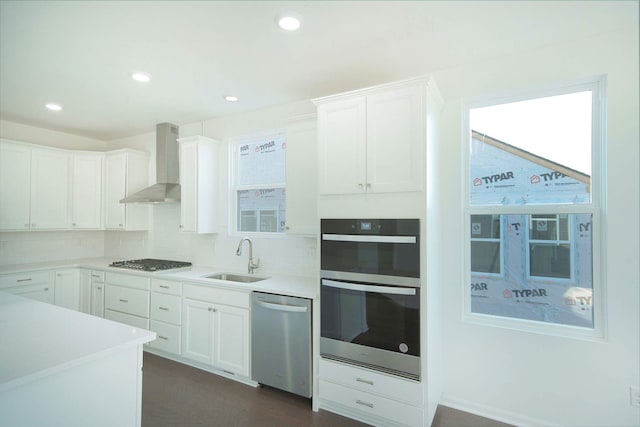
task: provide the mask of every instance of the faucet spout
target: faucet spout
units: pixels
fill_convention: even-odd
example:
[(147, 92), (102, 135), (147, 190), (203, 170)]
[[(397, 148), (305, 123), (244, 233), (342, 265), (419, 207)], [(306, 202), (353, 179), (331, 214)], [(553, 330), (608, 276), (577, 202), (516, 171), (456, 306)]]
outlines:
[(249, 246), (249, 251), (248, 272), (250, 274), (254, 274), (255, 269), (259, 268), (260, 259), (258, 259), (254, 264), (253, 259), (253, 247), (251, 240), (247, 237), (243, 237), (240, 241), (237, 248), (236, 253), (237, 257), (242, 255), (242, 248), (244, 241), (248, 242)]

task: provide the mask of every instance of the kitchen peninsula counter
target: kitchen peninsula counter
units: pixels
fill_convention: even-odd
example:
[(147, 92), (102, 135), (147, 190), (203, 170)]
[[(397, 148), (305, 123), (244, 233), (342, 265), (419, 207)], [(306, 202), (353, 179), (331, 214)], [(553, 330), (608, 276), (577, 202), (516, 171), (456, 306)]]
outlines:
[(155, 333), (0, 291), (0, 394), (0, 412), (4, 424), (15, 426), (39, 425), (92, 426), (112, 425), (131, 426), (140, 425), (142, 368), (142, 345), (155, 339)]

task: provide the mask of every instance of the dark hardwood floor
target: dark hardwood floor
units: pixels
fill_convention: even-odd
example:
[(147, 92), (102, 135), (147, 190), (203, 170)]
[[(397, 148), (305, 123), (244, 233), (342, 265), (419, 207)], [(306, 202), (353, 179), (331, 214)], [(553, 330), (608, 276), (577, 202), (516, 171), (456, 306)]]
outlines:
[[(365, 426), (365, 424), (322, 410), (316, 413), (311, 410), (310, 400), (268, 387), (256, 388), (144, 352), (142, 427), (253, 427), (300, 427), (305, 426), (348, 427)], [(445, 407), (439, 407), (432, 427), (506, 427), (507, 425)]]

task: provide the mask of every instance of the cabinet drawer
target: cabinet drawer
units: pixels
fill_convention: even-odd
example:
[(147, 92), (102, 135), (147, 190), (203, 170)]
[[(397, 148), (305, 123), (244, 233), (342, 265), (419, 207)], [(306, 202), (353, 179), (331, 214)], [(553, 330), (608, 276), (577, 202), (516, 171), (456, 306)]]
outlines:
[(145, 277), (117, 273), (107, 272), (106, 275), (106, 283), (122, 286), (143, 290), (150, 290), (150, 279)]
[(183, 296), (187, 298), (233, 306), (244, 308), (249, 308), (250, 304), (250, 296), (249, 292), (245, 292), (222, 289), (206, 286), (202, 286), (185, 284), (183, 287)]
[(105, 308), (142, 317), (147, 318), (149, 317), (149, 292), (140, 290), (121, 287), (108, 284), (106, 285), (105, 302)]
[(104, 283), (105, 279), (105, 272), (101, 271), (97, 271), (93, 270), (95, 271), (91, 271), (91, 278), (92, 282), (97, 283)]
[(150, 321), (150, 330), (156, 332), (157, 336), (156, 340), (152, 341), (150, 344), (151, 347), (178, 355), (180, 355), (181, 341), (181, 329), (179, 326), (171, 325), (163, 322), (153, 321)]
[(152, 319), (174, 324), (179, 326), (181, 323), (181, 310), (182, 306), (180, 296), (168, 295), (152, 292), (151, 295), (151, 307), (150, 316)]
[(180, 296), (182, 294), (182, 284), (179, 282), (157, 279), (151, 279), (151, 291)]
[(38, 272), (29, 272), (13, 274), (0, 277), (0, 289), (18, 286), (36, 284), (49, 283), (50, 272), (46, 271), (42, 271)]
[(391, 421), (396, 424), (410, 426), (422, 426), (422, 411), (420, 407), (409, 405), (380, 396), (371, 394), (358, 390), (336, 384), (329, 381), (319, 380), (319, 393), (321, 405), (325, 401), (355, 410), (363, 414), (365, 418), (369, 417), (374, 418), (383, 418)]
[(421, 383), (380, 373), (366, 369), (331, 361), (321, 358), (319, 366), (319, 378), (330, 381), (370, 393), (377, 394), (406, 402), (410, 404), (418, 405), (422, 405), (422, 387)]
[(115, 311), (109, 310), (105, 310), (105, 318), (111, 320), (121, 323), (142, 329), (149, 330), (149, 320), (144, 318)]

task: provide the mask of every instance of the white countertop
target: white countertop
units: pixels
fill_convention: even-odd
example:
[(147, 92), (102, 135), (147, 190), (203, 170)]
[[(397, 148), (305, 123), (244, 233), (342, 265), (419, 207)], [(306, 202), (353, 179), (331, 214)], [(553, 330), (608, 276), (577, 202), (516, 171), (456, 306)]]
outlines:
[(183, 281), (224, 288), (251, 291), (258, 291), (314, 299), (318, 298), (319, 284), (318, 280), (314, 278), (298, 276), (254, 274), (258, 277), (270, 277), (261, 281), (250, 283), (233, 282), (203, 278), (205, 276), (218, 273), (231, 273), (244, 275), (244, 272), (230, 271), (220, 267), (200, 266), (193, 266), (189, 268), (162, 272), (148, 272), (138, 271), (121, 268), (109, 267), (110, 263), (117, 260), (109, 258), (90, 258), (61, 261), (0, 266), (0, 274), (12, 274), (32, 271), (71, 268), (83, 268), (100, 270), (170, 280)]
[(96, 359), (131, 346), (137, 346), (155, 339), (155, 333), (49, 304), (5, 293), (0, 291), (0, 392), (4, 391), (25, 383)]

